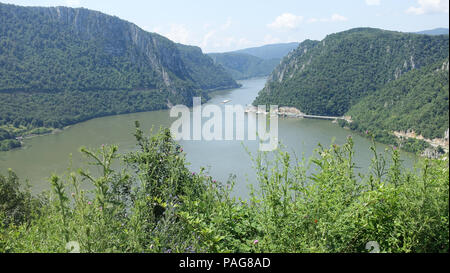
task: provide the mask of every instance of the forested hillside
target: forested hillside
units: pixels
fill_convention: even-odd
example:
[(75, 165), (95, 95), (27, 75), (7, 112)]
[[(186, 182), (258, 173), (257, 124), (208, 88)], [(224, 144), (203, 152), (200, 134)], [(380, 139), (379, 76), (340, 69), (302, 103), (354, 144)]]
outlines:
[(405, 74), (397, 80), (389, 82), (386, 86), (372, 93), (351, 108), (348, 114), (352, 116), (353, 121), (350, 128), (363, 132), (367, 130), (378, 135), (380, 138), (389, 136), (389, 132), (398, 131), (406, 132), (410, 130), (414, 131), (417, 135), (421, 135), (428, 139), (443, 138), (447, 129), (449, 128), (449, 61), (448, 58), (432, 65), (410, 71)]
[(362, 98), (380, 88), (389, 82), (398, 79), (403, 74), (413, 69), (417, 69), (438, 62), (448, 56), (449, 43), (448, 36), (434, 36), (403, 33), (366, 28), (360, 28), (329, 35), (322, 42), (306, 41), (276, 68), (269, 81), (256, 100), (254, 104), (275, 104), (295, 107), (308, 114), (340, 116), (344, 114)]
[(179, 48), (181, 58), (184, 62), (185, 68), (191, 77), (193, 82), (200, 88), (204, 90), (212, 90), (238, 87), (238, 84), (231, 80), (231, 75), (222, 66), (215, 64), (214, 60), (210, 56), (203, 54), (201, 49), (199, 47), (177, 44), (178, 50)]
[(238, 53), (247, 54), (263, 59), (267, 60), (274, 59), (281, 59), (285, 56), (290, 52), (295, 49), (299, 46), (299, 42), (294, 42), (290, 43), (284, 43), (264, 45), (264, 46), (248, 48), (235, 51), (232, 53)]
[(437, 28), (433, 29), (427, 30), (416, 32), (418, 34), (437, 35), (448, 35), (449, 33), (449, 29), (447, 28)]
[(308, 114), (335, 116), (351, 116), (353, 121), (350, 125), (342, 121), (340, 124), (362, 132), (371, 131), (379, 141), (390, 144), (398, 144), (407, 150), (413, 152), (423, 151), (429, 145), (425, 142), (410, 139), (405, 143), (398, 143), (393, 131), (412, 131), (429, 139), (442, 138), (449, 127), (449, 100), (448, 57), (449, 35), (424, 35), (404, 33), (365, 28), (359, 28), (327, 36), (322, 42), (308, 40), (300, 44), (299, 48), (287, 56), (271, 75), (265, 87), (258, 96), (254, 104), (270, 104), (295, 107)]
[(198, 47), (196, 54), (183, 54), (189, 47), (178, 45), (158, 34), (145, 32), (135, 25), (115, 17), (84, 9), (75, 9), (62, 7), (50, 8), (24, 7), (0, 4), (0, 13), (3, 22), (0, 26), (1, 41), (0, 54), (1, 68), (0, 91), (49, 91), (53, 92), (67, 90), (89, 91), (135, 89), (160, 89), (199, 88), (204, 87), (212, 89), (237, 85), (230, 77), (210, 61), (204, 61), (200, 63), (206, 71), (215, 76), (210, 82), (200, 84), (195, 81), (198, 76), (188, 72), (187, 67), (198, 58), (207, 58)]
[[(10, 139), (28, 132), (36, 128), (57, 128), (91, 118), (110, 114), (152, 110), (164, 108), (171, 103), (191, 104), (194, 95), (205, 90), (225, 89), (239, 86), (224, 69), (216, 64), (198, 48), (176, 44), (161, 35), (146, 32), (129, 22), (91, 10), (60, 7), (52, 8), (28, 7), (0, 4), (0, 127), (9, 134), (2, 134)], [(0, 139), (0, 149), (8, 149), (19, 144), (12, 140), (7, 143)]]
[(213, 59), (215, 63), (224, 67), (226, 71), (230, 73), (233, 78), (237, 80), (255, 77), (261, 77), (270, 75), (275, 68), (280, 63), (281, 59), (298, 46), (298, 43), (287, 43), (285, 44), (274, 44), (251, 48), (244, 49), (231, 52), (219, 53), (213, 53), (207, 54)]
[(215, 63), (222, 65), (230, 74), (233, 78), (237, 80), (250, 78), (255, 77), (261, 77), (265, 76), (270, 75), (275, 67), (280, 63), (280, 59), (270, 59), (266, 60), (248, 54), (242, 53), (237, 53), (232, 52), (228, 53), (213, 53), (208, 55), (213, 59)]

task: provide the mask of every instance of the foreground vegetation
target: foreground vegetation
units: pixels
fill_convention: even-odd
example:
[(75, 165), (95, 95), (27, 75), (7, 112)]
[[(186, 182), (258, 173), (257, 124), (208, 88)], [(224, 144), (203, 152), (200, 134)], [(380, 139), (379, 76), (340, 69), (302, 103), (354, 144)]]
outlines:
[[(117, 154), (117, 146), (103, 146), (96, 152), (81, 148), (88, 162), (98, 168), (97, 175), (82, 169), (72, 173), (66, 179), (53, 175), (50, 180), (53, 191), (35, 197), (22, 187), (16, 175), (11, 170), (5, 177), (0, 175), (0, 252), (66, 252), (76, 250), (83, 252), (308, 252), (366, 252), (365, 245), (373, 240), (378, 243), (382, 252), (449, 252), (449, 175), (448, 160), (423, 160), (419, 171), (403, 170), (398, 151), (393, 149), (383, 155), (375, 152), (372, 164), (366, 175), (357, 175), (353, 159), (353, 146), (351, 137), (343, 146), (319, 147), (314, 157), (309, 160), (294, 161), (287, 152), (280, 150), (273, 154), (261, 153), (253, 157), (258, 186), (245, 201), (233, 198), (233, 180), (223, 183), (214, 180), (205, 172), (191, 173), (186, 166), (185, 156), (181, 147), (173, 141), (167, 129), (148, 137), (138, 128), (135, 134), (139, 149), (135, 152), (123, 155)], [(118, 161), (123, 165), (120, 171), (112, 168)]]

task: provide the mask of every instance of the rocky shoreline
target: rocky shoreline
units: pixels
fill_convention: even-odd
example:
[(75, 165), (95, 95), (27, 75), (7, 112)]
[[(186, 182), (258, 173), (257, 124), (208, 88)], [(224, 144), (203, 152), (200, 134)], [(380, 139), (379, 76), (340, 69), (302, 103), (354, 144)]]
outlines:
[[(405, 139), (411, 138), (421, 140), (426, 142), (432, 146), (433, 148), (437, 148), (441, 147), (447, 154), (449, 151), (449, 129), (447, 129), (446, 133), (444, 138), (427, 139), (421, 135), (419, 135), (413, 130), (409, 130), (405, 132), (403, 131), (393, 131), (394, 135), (398, 138), (407, 138)], [(430, 151), (425, 151), (424, 153), (428, 154), (433, 153)]]

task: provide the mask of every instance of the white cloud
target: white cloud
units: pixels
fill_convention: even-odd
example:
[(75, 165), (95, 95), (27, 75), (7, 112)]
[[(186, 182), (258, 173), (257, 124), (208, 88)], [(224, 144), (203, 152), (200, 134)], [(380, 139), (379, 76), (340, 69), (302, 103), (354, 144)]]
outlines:
[(162, 34), (167, 37), (171, 40), (180, 43), (185, 44), (189, 43), (190, 36), (190, 32), (184, 25), (180, 24), (172, 24), (168, 33)]
[(226, 31), (231, 27), (233, 23), (231, 18), (228, 18), (224, 24), (211, 28), (211, 24), (203, 24), (203, 30), (208, 31), (203, 36), (201, 46), (204, 49), (210, 48), (212, 47), (217, 49), (218, 48), (230, 47), (238, 43), (238, 40), (234, 37), (228, 36), (224, 37), (222, 32)]
[(204, 35), (202, 42), (202, 48), (204, 48), (208, 47), (209, 42), (212, 37), (216, 34), (216, 30), (212, 30), (210, 31)]
[(366, 4), (370, 6), (376, 6), (380, 5), (380, 0), (365, 0)]
[(73, 7), (80, 7), (81, 5), (81, 4), (79, 0), (66, 0), (66, 6)]
[(214, 34), (209, 33), (207, 34), (211, 34), (210, 36), (206, 35), (203, 42), (202, 43), (201, 47), (204, 49), (209, 49), (213, 48), (216, 50), (223, 50), (231, 48), (233, 48), (241, 43), (245, 43), (246, 41), (241, 39), (239, 40), (232, 36), (221, 37)]
[(409, 7), (406, 11), (406, 13), (409, 13), (418, 15), (434, 13), (449, 13), (449, 4), (448, 0), (419, 0), (417, 1), (419, 6), (413, 6)]
[(232, 25), (232, 21), (231, 18), (228, 18), (226, 22), (226, 23), (221, 26), (221, 30), (227, 30)]
[(273, 37), (273, 36), (269, 34), (264, 37), (264, 44), (271, 44), (280, 43), (281, 41), (282, 40), (276, 37)]
[(246, 38), (240, 38), (238, 41), (237, 45), (239, 46), (237, 47), (247, 47), (253, 44), (253, 43)]
[(299, 27), (299, 26), (303, 20), (303, 16), (297, 16), (293, 14), (289, 13), (284, 13), (276, 18), (274, 22), (268, 24), (268, 27), (274, 29), (289, 29), (291, 30)]
[(226, 47), (230, 47), (234, 44), (236, 43), (236, 39), (233, 37), (225, 37), (223, 40), (222, 46)]
[(330, 19), (331, 22), (339, 22), (348, 21), (348, 18), (345, 17), (341, 15), (337, 14), (333, 14)]
[(307, 21), (307, 23), (327, 22), (341, 22), (348, 21), (348, 18), (339, 14), (333, 14), (331, 17), (327, 18), (320, 18), (322, 19), (314, 18), (309, 18)]
[(205, 30), (205, 31), (209, 29), (211, 26), (211, 24), (209, 23), (205, 23), (203, 26), (203, 30)]

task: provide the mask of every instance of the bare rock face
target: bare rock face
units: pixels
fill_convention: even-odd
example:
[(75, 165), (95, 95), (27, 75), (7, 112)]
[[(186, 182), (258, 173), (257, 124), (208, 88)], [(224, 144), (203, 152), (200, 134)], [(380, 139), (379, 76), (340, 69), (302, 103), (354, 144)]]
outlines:
[[(300, 44), (298, 48), (291, 52), (282, 60), (280, 64), (273, 72), (267, 81), (279, 82), (280, 83), (286, 78), (292, 78), (296, 72), (300, 70), (304, 70), (311, 62), (311, 57), (305, 62), (304, 58), (307, 54), (309, 50), (315, 47), (320, 43), (316, 41), (307, 40)], [(299, 64), (303, 64), (300, 67)]]
[(98, 40), (102, 45), (104, 50), (112, 56), (129, 57), (135, 64), (139, 58), (138, 54), (127, 55), (131, 46), (138, 52), (142, 52), (147, 59), (147, 64), (162, 77), (166, 87), (170, 87), (171, 79), (167, 72), (170, 71), (182, 79), (188, 78), (184, 64), (181, 59), (180, 54), (175, 44), (166, 38), (157, 34), (146, 32), (134, 24), (103, 13), (82, 8), (76, 9), (64, 7), (42, 8), (34, 8), (40, 13), (69, 27), (80, 37), (85, 40)]
[(440, 148), (444, 151), (448, 152), (449, 148), (449, 138), (448, 134), (449, 130), (448, 128), (447, 130), (442, 138), (427, 139), (421, 135), (417, 134), (414, 130), (407, 130), (406, 132), (398, 131), (394, 131), (393, 134), (398, 138), (406, 138), (406, 139), (410, 138), (415, 139), (422, 140), (426, 142), (431, 145), (432, 149), (428, 149), (424, 151), (424, 156), (430, 157), (429, 155), (433, 153), (437, 153), (437, 149)]
[(301, 117), (305, 114), (298, 109), (294, 107), (280, 107), (278, 111), (278, 114), (283, 115), (289, 117)]
[[(440, 70), (443, 71), (447, 71), (448, 73), (449, 69), (449, 60), (447, 60), (447, 61), (443, 63), (441, 68)], [(439, 69), (437, 70), (439, 71)]]

